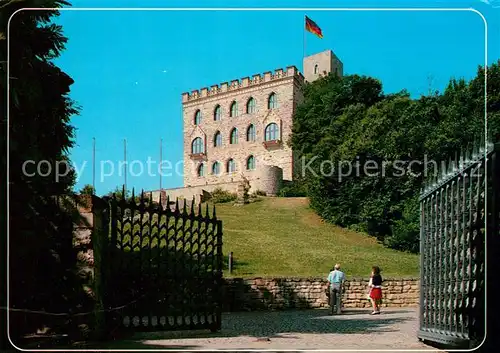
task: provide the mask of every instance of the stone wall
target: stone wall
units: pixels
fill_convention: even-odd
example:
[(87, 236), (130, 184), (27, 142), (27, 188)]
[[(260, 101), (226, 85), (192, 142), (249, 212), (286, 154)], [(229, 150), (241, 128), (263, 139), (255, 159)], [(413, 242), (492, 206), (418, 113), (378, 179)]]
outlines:
[[(317, 308), (328, 307), (328, 299), (326, 294), (327, 282), (322, 278), (258, 278), (248, 279), (235, 278), (225, 279), (224, 294), (224, 311), (259, 310), (298, 308)], [(383, 283), (383, 307), (396, 307), (417, 306), (419, 302), (419, 279), (385, 279)], [(353, 279), (346, 282), (343, 295), (343, 308), (356, 308), (371, 307), (367, 297), (368, 279)]]
[[(214, 191), (217, 188), (221, 188), (229, 192), (236, 193), (239, 181), (233, 181), (233, 182), (213, 184), (211, 185), (197, 186), (178, 188), (168, 189), (164, 189), (161, 191), (162, 195), (162, 200), (164, 203), (168, 196), (170, 200), (176, 202), (176, 199), (184, 199), (188, 200), (188, 205), (194, 197), (196, 203), (199, 203), (204, 193), (204, 191), (209, 193)], [(160, 193), (159, 189), (154, 191), (149, 191), (145, 193), (148, 198), (151, 195), (154, 201), (158, 201), (160, 197)]]
[[(239, 183), (241, 182), (241, 176), (236, 176), (233, 181), (197, 186), (186, 187), (167, 189), (162, 189), (162, 199), (164, 203), (168, 196), (171, 202), (179, 199), (182, 204), (182, 199), (188, 200), (188, 205), (194, 197), (196, 203), (199, 203), (203, 198), (207, 198), (208, 194), (219, 188), (232, 193), (237, 193)], [(279, 167), (271, 166), (265, 166), (263, 169), (258, 171), (255, 178), (250, 180), (250, 188), (249, 193), (251, 194), (258, 191), (264, 191), (270, 196), (276, 195), (281, 187), (283, 171)], [(160, 190), (153, 191), (145, 191), (145, 197), (152, 197), (154, 201), (158, 201), (160, 197)]]

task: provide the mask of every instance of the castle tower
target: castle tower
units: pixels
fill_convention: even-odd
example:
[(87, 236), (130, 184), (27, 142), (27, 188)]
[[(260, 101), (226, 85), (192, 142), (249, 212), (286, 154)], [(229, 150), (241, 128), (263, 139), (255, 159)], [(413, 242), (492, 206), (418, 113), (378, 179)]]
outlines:
[(308, 56), (303, 59), (303, 74), (306, 82), (311, 82), (319, 78), (319, 77), (328, 75), (329, 73), (333, 73), (339, 76), (343, 76), (343, 64), (335, 54), (331, 50), (327, 50), (322, 52)]

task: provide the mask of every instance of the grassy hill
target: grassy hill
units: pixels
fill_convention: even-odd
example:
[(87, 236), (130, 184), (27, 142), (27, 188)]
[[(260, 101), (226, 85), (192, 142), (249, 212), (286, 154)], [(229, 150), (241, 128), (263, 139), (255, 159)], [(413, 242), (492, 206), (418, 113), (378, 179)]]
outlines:
[(333, 265), (339, 261), (348, 277), (368, 277), (373, 265), (380, 265), (384, 277), (404, 277), (417, 276), (419, 272), (419, 256), (400, 252), (385, 248), (372, 237), (325, 223), (310, 209), (306, 198), (263, 198), (262, 201), (236, 208), (232, 203), (216, 205), (217, 217), (223, 221), (223, 251), (226, 256), (232, 251), (234, 255), (234, 270), (231, 276), (226, 270), (225, 277), (280, 276), (325, 276)]

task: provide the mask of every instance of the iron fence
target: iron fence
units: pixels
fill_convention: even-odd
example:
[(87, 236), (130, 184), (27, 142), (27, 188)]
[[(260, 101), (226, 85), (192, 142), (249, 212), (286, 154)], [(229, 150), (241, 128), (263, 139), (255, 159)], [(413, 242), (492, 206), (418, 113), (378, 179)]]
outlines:
[(446, 170), (427, 184), (421, 194), (420, 201), (421, 216), (420, 226), (421, 274), (419, 339), (448, 346), (473, 348), (478, 346), (485, 336), (486, 254), (486, 241), (494, 236), (498, 237), (499, 216), (498, 212), (499, 198), (499, 144), (488, 143), (486, 147), (484, 143), (476, 146), (452, 162), (448, 163)]
[(215, 207), (211, 216), (207, 205), (203, 215), (201, 203), (195, 208), (194, 199), (189, 209), (185, 202), (181, 209), (177, 200), (175, 208), (161, 206), (160, 202), (156, 203), (142, 195), (138, 203), (133, 196), (129, 201), (112, 197), (110, 201), (109, 243), (106, 258), (106, 307), (117, 306), (132, 302), (118, 312), (111, 312), (106, 319), (107, 324), (122, 329), (136, 331), (184, 330), (201, 329), (219, 330), (221, 326), (222, 289), (222, 222), (216, 218)]

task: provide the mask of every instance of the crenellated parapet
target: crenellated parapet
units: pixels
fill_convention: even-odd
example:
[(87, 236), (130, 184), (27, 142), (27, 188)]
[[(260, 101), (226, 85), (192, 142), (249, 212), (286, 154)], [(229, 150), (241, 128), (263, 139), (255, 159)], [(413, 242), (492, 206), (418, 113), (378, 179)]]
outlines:
[(277, 69), (273, 72), (269, 71), (262, 74), (256, 74), (250, 77), (245, 77), (228, 82), (224, 82), (218, 85), (213, 85), (209, 88), (205, 87), (198, 90), (194, 90), (190, 93), (186, 92), (182, 94), (182, 102), (185, 103), (207, 97), (212, 97), (217, 95), (263, 84), (291, 77), (295, 77), (300, 83), (304, 83), (304, 77), (295, 66), (289, 66), (284, 69)]

